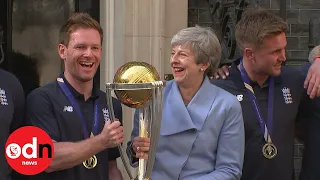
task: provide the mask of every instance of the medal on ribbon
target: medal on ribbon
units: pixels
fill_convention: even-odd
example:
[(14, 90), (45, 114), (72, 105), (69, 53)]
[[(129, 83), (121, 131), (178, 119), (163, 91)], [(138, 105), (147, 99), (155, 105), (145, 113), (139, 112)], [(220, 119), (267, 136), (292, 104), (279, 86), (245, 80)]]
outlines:
[[(97, 159), (96, 155), (94, 155), (88, 159), (83, 161), (83, 166), (88, 169), (92, 169), (96, 167), (97, 163)], [(93, 134), (92, 131), (90, 137), (93, 137)]]
[(267, 142), (262, 148), (262, 152), (265, 158), (270, 159), (272, 159), (277, 155), (278, 151), (276, 147), (272, 142), (270, 135), (269, 135), (267, 127), (265, 127), (266, 131), (265, 135), (267, 136)]
[[(58, 79), (57, 77), (57, 81), (60, 87), (69, 100), (73, 107), (76, 111), (80, 118), (81, 119), (84, 137), (85, 139), (93, 137), (94, 137), (94, 135), (98, 134), (99, 116), (98, 111), (99, 107), (98, 104), (99, 104), (98, 100), (99, 99), (95, 100), (94, 109), (94, 122), (92, 128), (92, 130), (89, 137), (89, 132), (87, 126), (86, 121), (84, 117), (76, 100), (71, 92), (65, 83), (61, 75)], [(97, 159), (96, 155), (92, 155), (89, 159), (83, 161), (83, 166), (88, 169), (92, 169), (96, 167), (98, 162)]]
[(248, 75), (243, 66), (243, 63), (241, 59), (240, 66), (240, 70), (242, 79), (248, 95), (252, 103), (258, 119), (261, 130), (264, 136), (265, 143), (262, 148), (262, 153), (264, 157), (268, 159), (272, 159), (276, 157), (278, 153), (278, 151), (274, 143), (272, 142), (270, 132), (268, 131), (273, 129), (272, 128), (273, 114), (274, 92), (274, 81), (273, 77), (269, 77), (268, 80), (269, 91), (268, 94), (268, 109), (267, 122), (264, 121), (260, 112), (260, 108), (258, 106), (258, 102), (257, 104), (256, 99), (254, 91), (251, 85), (250, 86), (250, 81)]
[(84, 161), (83, 162), (83, 166), (88, 169), (92, 169), (96, 167), (97, 163), (97, 159), (95, 155), (94, 155), (88, 159)]
[(265, 158), (270, 159), (274, 158), (277, 154), (277, 149), (275, 145), (271, 143), (267, 143), (263, 146), (262, 151)]

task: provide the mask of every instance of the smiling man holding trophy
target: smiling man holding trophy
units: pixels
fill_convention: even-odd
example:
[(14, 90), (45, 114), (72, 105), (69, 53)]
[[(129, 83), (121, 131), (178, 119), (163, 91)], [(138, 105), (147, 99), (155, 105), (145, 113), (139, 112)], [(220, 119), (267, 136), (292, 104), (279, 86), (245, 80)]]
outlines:
[[(160, 131), (162, 115), (162, 90), (165, 85), (165, 81), (160, 81), (159, 75), (154, 67), (144, 62), (129, 62), (119, 68), (114, 77), (113, 83), (107, 83), (106, 88), (107, 103), (110, 110), (110, 119), (114, 119), (114, 114), (113, 110), (111, 92), (114, 91), (120, 102), (128, 107), (139, 109), (139, 136), (142, 137), (151, 139), (150, 150), (148, 153), (148, 159), (139, 159), (138, 176), (134, 179), (141, 180), (150, 180), (155, 158), (157, 144)], [(135, 177), (130, 173), (128, 163), (125, 161), (121, 146), (118, 146), (122, 161), (131, 180)]]

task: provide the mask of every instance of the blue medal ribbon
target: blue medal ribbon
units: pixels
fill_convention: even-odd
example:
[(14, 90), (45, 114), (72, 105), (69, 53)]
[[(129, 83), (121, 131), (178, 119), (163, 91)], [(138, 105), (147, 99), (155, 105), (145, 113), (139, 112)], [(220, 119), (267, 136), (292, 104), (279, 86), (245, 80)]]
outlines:
[(80, 118), (82, 123), (82, 127), (84, 136), (85, 139), (89, 138), (91, 133), (93, 134), (94, 136), (98, 134), (99, 117), (98, 110), (99, 109), (98, 102), (99, 104), (98, 99), (96, 101), (95, 99), (94, 110), (94, 123), (92, 127), (92, 130), (90, 134), (89, 135), (87, 124), (82, 112), (81, 111), (79, 105), (70, 90), (65, 83), (62, 77), (63, 77), (61, 74), (59, 78), (57, 78), (57, 81), (60, 87), (66, 96)]
[(260, 109), (256, 100), (255, 94), (250, 82), (249, 77), (243, 66), (243, 63), (241, 58), (240, 66), (240, 70), (242, 79), (246, 88), (248, 96), (252, 102), (255, 111), (258, 119), (261, 130), (264, 136), (265, 141), (268, 143), (272, 143), (271, 137), (273, 124), (273, 114), (274, 94), (274, 78), (270, 76), (268, 79), (268, 85), (269, 89), (268, 96), (268, 111), (266, 124), (263, 118)]

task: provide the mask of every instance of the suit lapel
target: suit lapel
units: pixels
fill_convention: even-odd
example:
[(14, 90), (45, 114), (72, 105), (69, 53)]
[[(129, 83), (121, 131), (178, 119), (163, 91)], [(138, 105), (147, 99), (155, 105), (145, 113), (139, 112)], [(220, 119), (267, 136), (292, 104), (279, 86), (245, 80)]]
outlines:
[(187, 107), (186, 106), (183, 101), (177, 84), (173, 81), (168, 82), (166, 88), (164, 89), (163, 100), (162, 126), (160, 131), (161, 135), (170, 135), (193, 129), (201, 130), (209, 112), (215, 98), (215, 94), (210, 93), (210, 90), (213, 88), (208, 78), (205, 78), (204, 82)]
[(212, 91), (213, 87), (208, 78), (205, 78), (203, 83), (202, 85), (189, 104), (187, 108), (187, 109), (192, 120), (197, 130), (199, 131), (201, 130), (206, 119), (212, 107), (212, 105), (216, 96), (216, 93), (212, 93)]
[(175, 81), (170, 81), (164, 90), (163, 99), (164, 99), (163, 103), (162, 124), (161, 131), (161, 135), (170, 135), (182, 132), (191, 129), (195, 129), (195, 125), (194, 125), (180, 94), (178, 87)]

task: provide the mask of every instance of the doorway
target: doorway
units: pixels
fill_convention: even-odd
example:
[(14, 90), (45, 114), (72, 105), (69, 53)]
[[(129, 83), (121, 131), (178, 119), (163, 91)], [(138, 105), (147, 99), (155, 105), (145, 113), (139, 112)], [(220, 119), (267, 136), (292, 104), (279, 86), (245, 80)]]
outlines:
[[(99, 22), (99, 1), (93, 0), (0, 0), (0, 44), (3, 50), (3, 54), (0, 47), (0, 60), (3, 59), (3, 61), (0, 65), (0, 67), (12, 73), (18, 78), (24, 89), (26, 95), (36, 88), (53, 81), (63, 70), (63, 65), (57, 51), (58, 37), (59, 27), (75, 12), (86, 12), (88, 13)], [(94, 80), (99, 82), (99, 68)]]

